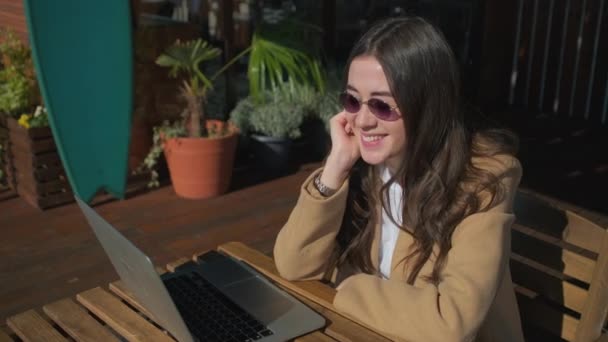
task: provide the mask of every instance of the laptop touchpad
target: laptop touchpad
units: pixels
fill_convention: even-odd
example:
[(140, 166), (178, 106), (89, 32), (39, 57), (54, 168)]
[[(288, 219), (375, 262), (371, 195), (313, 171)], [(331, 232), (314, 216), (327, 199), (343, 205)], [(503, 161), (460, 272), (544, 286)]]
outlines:
[(261, 280), (255, 278), (251, 278), (244, 281), (232, 284), (223, 288), (222, 291), (246, 310), (267, 325), (288, 312), (294, 305), (294, 304), (281, 293), (271, 288)]

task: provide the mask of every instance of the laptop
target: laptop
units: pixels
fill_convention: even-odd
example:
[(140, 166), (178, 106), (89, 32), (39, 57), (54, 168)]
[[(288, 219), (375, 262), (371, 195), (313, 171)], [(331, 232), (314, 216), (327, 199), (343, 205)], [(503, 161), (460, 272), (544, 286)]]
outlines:
[(123, 282), (143, 306), (153, 315), (155, 320), (181, 342), (200, 341), (233, 341), (248, 342), (257, 341), (264, 342), (288, 340), (321, 328), (325, 325), (325, 319), (289, 294), (277, 287), (245, 263), (220, 252), (212, 251), (200, 256), (197, 262), (190, 262), (178, 267), (175, 272), (159, 275), (149, 258), (83, 201), (75, 195), (79, 206)]

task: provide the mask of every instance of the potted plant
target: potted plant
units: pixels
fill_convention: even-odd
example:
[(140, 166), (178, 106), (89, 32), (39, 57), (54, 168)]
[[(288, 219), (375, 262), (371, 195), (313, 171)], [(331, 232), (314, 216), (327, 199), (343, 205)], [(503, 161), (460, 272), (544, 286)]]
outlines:
[[(181, 73), (187, 76), (182, 88), (182, 93), (187, 102), (182, 121), (171, 124), (167, 122), (154, 129), (153, 145), (140, 170), (149, 169), (152, 178), (148, 186), (158, 186), (158, 175), (155, 169), (159, 157), (163, 150), (167, 159), (172, 182), (175, 188), (176, 175), (183, 173), (174, 171), (172, 160), (176, 146), (185, 144), (187, 136), (193, 139), (187, 142), (197, 140), (202, 145), (202, 139), (196, 137), (211, 137), (208, 142), (219, 143), (222, 136), (229, 147), (230, 153), (215, 153), (214, 155), (227, 155), (230, 159), (221, 170), (211, 164), (211, 160), (202, 159), (200, 165), (206, 164), (206, 168), (213, 168), (216, 174), (223, 176), (221, 189), (227, 189), (230, 178), (230, 166), (234, 162), (235, 128), (232, 124), (204, 119), (203, 105), (214, 80), (228, 67), (244, 55), (249, 54), (247, 73), (249, 80), (249, 91), (256, 104), (263, 102), (266, 97), (259, 94), (276, 88), (281, 83), (285, 81), (293, 85), (307, 84), (322, 90), (324, 83), (323, 73), (317, 56), (306, 51), (309, 46), (295, 37), (312, 31), (289, 21), (285, 21), (278, 24), (260, 25), (254, 34), (251, 45), (236, 56), (211, 77), (207, 77), (199, 67), (201, 62), (210, 61), (219, 56), (219, 50), (209, 47), (207, 43), (200, 40), (187, 43), (179, 43), (171, 47), (157, 59), (157, 64), (170, 68), (170, 73), (173, 77)], [(191, 191), (194, 183), (209, 183), (209, 177), (196, 172), (190, 172), (193, 178), (183, 186), (184, 191)], [(192, 171), (193, 160), (188, 158), (189, 167)], [(195, 46), (197, 41), (204, 46)]]
[(256, 166), (262, 169), (264, 175), (271, 178), (283, 174), (289, 167), (294, 140), (301, 139), (301, 125), (312, 117), (314, 103), (318, 94), (324, 92), (325, 84), (325, 74), (322, 66), (319, 47), (321, 30), (296, 18), (284, 18), (273, 22), (262, 22), (257, 28), (252, 37), (247, 72), (249, 91), (249, 96), (241, 101), (231, 114), (231, 120), (241, 129), (243, 134), (248, 133), (246, 140), (256, 160)]
[(315, 115), (319, 93), (310, 86), (300, 85), (289, 83), (285, 83), (274, 89), (263, 92), (261, 101), (257, 102), (253, 95), (240, 100), (230, 114), (231, 120), (242, 133), (250, 136), (253, 153), (259, 166), (263, 167), (266, 172), (271, 175), (279, 175), (285, 172), (289, 166), (291, 149), (294, 140), (301, 137), (301, 128), (306, 119)]
[(203, 63), (218, 58), (222, 52), (201, 39), (183, 42), (179, 41), (166, 49), (155, 61), (159, 66), (169, 68), (169, 76), (174, 77), (185, 76), (180, 91), (181, 96), (185, 103), (185, 108), (182, 113), (182, 119), (172, 123), (166, 121), (160, 126), (154, 127), (153, 145), (150, 152), (144, 161), (143, 167), (151, 171), (152, 179), (149, 186), (158, 186), (158, 175), (154, 168), (161, 153), (164, 153), (168, 165), (171, 181), (177, 195), (187, 198), (206, 198), (216, 196), (226, 192), (229, 186), (237, 141), (238, 130), (232, 124), (216, 120), (207, 120), (204, 108), (207, 94), (213, 87), (213, 81), (246, 52), (241, 53), (227, 63), (212, 76), (206, 76), (201, 68)]

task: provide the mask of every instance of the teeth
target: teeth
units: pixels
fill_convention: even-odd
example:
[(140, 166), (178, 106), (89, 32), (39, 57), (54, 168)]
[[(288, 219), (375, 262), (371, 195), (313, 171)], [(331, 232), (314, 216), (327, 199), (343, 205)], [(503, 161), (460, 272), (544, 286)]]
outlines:
[(366, 142), (378, 141), (378, 140), (382, 139), (382, 136), (376, 135), (372, 136), (362, 136), (362, 139)]

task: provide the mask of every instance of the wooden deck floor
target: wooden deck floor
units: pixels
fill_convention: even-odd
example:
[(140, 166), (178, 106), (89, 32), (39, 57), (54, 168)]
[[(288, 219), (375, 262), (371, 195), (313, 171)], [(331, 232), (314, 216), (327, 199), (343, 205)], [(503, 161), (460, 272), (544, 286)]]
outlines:
[[(114, 201), (96, 206), (97, 212), (119, 229), (158, 265), (208, 249), (232, 240), (242, 241), (270, 255), (278, 231), (286, 220), (297, 199), (300, 184), (315, 166), (310, 165), (289, 176), (241, 190), (211, 200), (188, 200), (177, 197), (170, 186), (165, 187), (125, 200)], [(67, 205), (44, 211), (37, 210), (19, 198), (0, 201), (0, 323), (8, 316), (107, 282), (118, 278), (76, 204)]]

